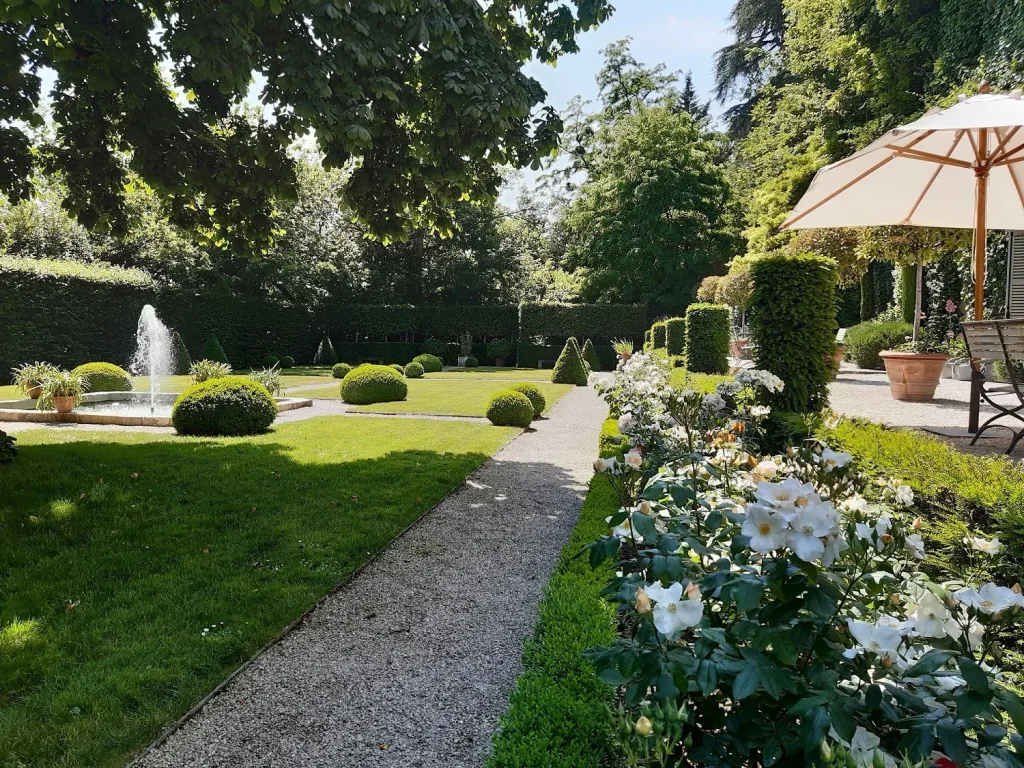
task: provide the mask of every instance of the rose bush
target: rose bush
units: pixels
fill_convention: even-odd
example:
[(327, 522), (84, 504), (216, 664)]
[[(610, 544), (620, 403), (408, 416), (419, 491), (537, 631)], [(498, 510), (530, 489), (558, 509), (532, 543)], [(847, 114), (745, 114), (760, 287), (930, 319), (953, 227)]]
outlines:
[[(667, 366), (641, 353), (620, 366), (615, 386), (603, 391), (626, 439), (620, 457), (598, 460), (595, 469), (609, 478), (622, 503), (619, 512), (608, 519), (609, 532), (587, 548), (593, 565), (613, 558), (617, 567), (605, 593), (618, 609), (622, 635), (613, 645), (589, 651), (602, 680), (621, 689), (620, 737), (629, 766), (711, 765), (718, 766), (1019, 766), (1024, 707), (1008, 685), (999, 640), (1024, 614), (1020, 588), (976, 583), (971, 572), (937, 584), (919, 568), (926, 548), (911, 489), (892, 480), (872, 481), (859, 472), (853, 457), (813, 442), (778, 455), (761, 456), (762, 423), (770, 411), (762, 402), (783, 387), (775, 375), (746, 370), (708, 396), (670, 388)], [(999, 557), (1000, 543), (974, 537), (966, 542), (980, 557)]]

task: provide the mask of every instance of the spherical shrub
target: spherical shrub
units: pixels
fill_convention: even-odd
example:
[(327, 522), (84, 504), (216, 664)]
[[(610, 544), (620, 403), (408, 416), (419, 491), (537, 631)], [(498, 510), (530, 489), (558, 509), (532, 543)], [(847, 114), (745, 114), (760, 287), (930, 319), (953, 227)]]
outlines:
[(381, 365), (362, 365), (347, 375), (341, 384), (341, 398), (346, 404), (363, 405), (404, 400), (407, 395), (408, 387), (402, 376), (389, 366)]
[(473, 356), (469, 356), (465, 359), (464, 366), (466, 368), (474, 368), (479, 366), (479, 362), (477, 358)]
[(413, 361), (419, 363), (423, 368), (425, 373), (430, 373), (441, 372), (443, 367), (443, 362), (439, 357), (429, 354), (422, 354), (415, 357)]
[(98, 362), (84, 364), (77, 367), (71, 372), (72, 376), (80, 376), (84, 382), (83, 391), (88, 392), (121, 391), (132, 391), (132, 380), (125, 370), (115, 364)]
[(332, 376), (337, 379), (343, 379), (352, 371), (352, 367), (345, 363), (336, 363), (332, 369)]
[(519, 392), (525, 395), (530, 401), (534, 410), (534, 417), (539, 419), (546, 407), (546, 400), (540, 389), (534, 383), (525, 382), (514, 384), (510, 388), (512, 391)]
[(404, 374), (406, 378), (415, 379), (423, 378), (424, 372), (423, 366), (419, 363), (414, 361), (406, 365), (404, 369)]
[(279, 358), (273, 355), (268, 355), (263, 358), (262, 362), (263, 368), (272, 368), (279, 365), (280, 361)]
[(290, 356), (286, 355), (280, 358), (279, 363), (279, 367), (283, 369), (288, 369), (294, 367), (295, 363), (294, 358)]
[(884, 364), (878, 353), (902, 345), (913, 332), (912, 325), (900, 322), (885, 322), (869, 321), (850, 327), (845, 336), (846, 351), (845, 355), (861, 368), (867, 369), (884, 370)]
[(487, 417), (494, 426), (511, 426), (523, 428), (529, 427), (534, 417), (534, 407), (529, 398), (524, 394), (510, 389), (495, 393), (489, 402), (486, 413)]
[(400, 374), (404, 375), (404, 367), (399, 364), (390, 364), (389, 367), (395, 370)]
[(230, 376), (192, 385), (176, 400), (172, 412), (172, 423), (179, 434), (202, 436), (231, 436), (256, 434), (266, 431), (276, 418), (277, 408), (274, 400), (264, 386), (246, 377)]

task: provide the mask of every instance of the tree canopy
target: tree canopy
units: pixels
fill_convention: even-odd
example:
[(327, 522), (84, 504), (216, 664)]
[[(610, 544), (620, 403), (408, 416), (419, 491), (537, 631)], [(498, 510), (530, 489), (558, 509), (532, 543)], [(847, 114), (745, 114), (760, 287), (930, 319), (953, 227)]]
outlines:
[[(403, 239), (415, 226), (449, 232), (458, 200), (494, 201), (500, 181), (498, 167), (532, 165), (556, 148), (562, 122), (549, 106), (537, 111), (546, 94), (538, 82), (521, 71), (532, 57), (548, 62), (577, 49), (576, 35), (602, 22), (612, 12), (608, 0), (494, 0), (485, 6), (473, 0), (366, 0), (244, 0), (224, 4), (165, 0), (14, 0), (0, 5), (0, 188), (15, 201), (29, 196), (35, 158), (30, 131), (41, 122), (43, 67), (56, 73), (51, 97), (56, 138), (42, 155), (49, 169), (61, 172), (68, 191), (64, 204), (85, 226), (125, 233), (129, 227), (125, 189), (133, 172), (158, 193), (175, 225), (200, 234), (208, 244), (238, 252), (269, 251), (277, 228), (275, 202), (297, 197), (296, 165), (287, 148), (298, 138), (312, 133), (327, 168), (349, 168), (341, 194), (362, 228), (381, 239)], [(261, 110), (255, 120), (239, 107), (256, 82)]]

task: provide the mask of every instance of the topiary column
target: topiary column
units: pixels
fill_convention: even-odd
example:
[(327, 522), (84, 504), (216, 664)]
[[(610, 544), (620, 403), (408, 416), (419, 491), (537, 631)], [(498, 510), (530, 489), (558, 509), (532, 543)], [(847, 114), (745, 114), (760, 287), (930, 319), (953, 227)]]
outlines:
[(586, 386), (588, 382), (588, 374), (578, 344), (574, 338), (570, 338), (566, 343), (554, 367), (551, 381), (554, 383), (571, 384), (578, 386)]
[(670, 318), (665, 321), (666, 349), (668, 355), (673, 357), (684, 355), (686, 342), (686, 318)]
[(836, 320), (836, 264), (829, 258), (813, 255), (773, 255), (760, 258), (751, 265), (754, 287), (750, 312), (750, 328), (756, 367), (773, 373), (785, 382), (785, 390), (772, 398), (775, 408), (803, 413), (819, 411), (827, 405), (832, 359), (835, 350)]
[(664, 321), (653, 324), (652, 329), (651, 328), (654, 349), (664, 349), (666, 346), (666, 325)]
[(694, 373), (725, 374), (729, 372), (728, 358), (731, 327), (729, 306), (699, 303), (690, 305), (687, 309), (685, 320), (685, 346), (684, 350), (687, 370)]
[(599, 371), (601, 368), (599, 359), (592, 341), (588, 338), (585, 343), (582, 350), (582, 355), (584, 360), (589, 366), (592, 371)]

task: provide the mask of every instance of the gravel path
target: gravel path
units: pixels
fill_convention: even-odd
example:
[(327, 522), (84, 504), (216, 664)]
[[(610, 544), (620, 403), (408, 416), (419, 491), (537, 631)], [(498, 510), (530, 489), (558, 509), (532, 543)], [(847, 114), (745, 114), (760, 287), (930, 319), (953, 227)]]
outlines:
[(329, 768), (456, 768), (481, 765), (519, 669), (523, 641), (533, 629), (538, 601), (557, 556), (576, 521), (597, 449), (597, 438), (607, 409), (591, 388), (578, 388), (564, 397), (544, 420), (506, 446), (344, 588), (328, 598), (294, 631), (253, 662), (163, 744), (139, 758), (139, 768), (218, 766)]

